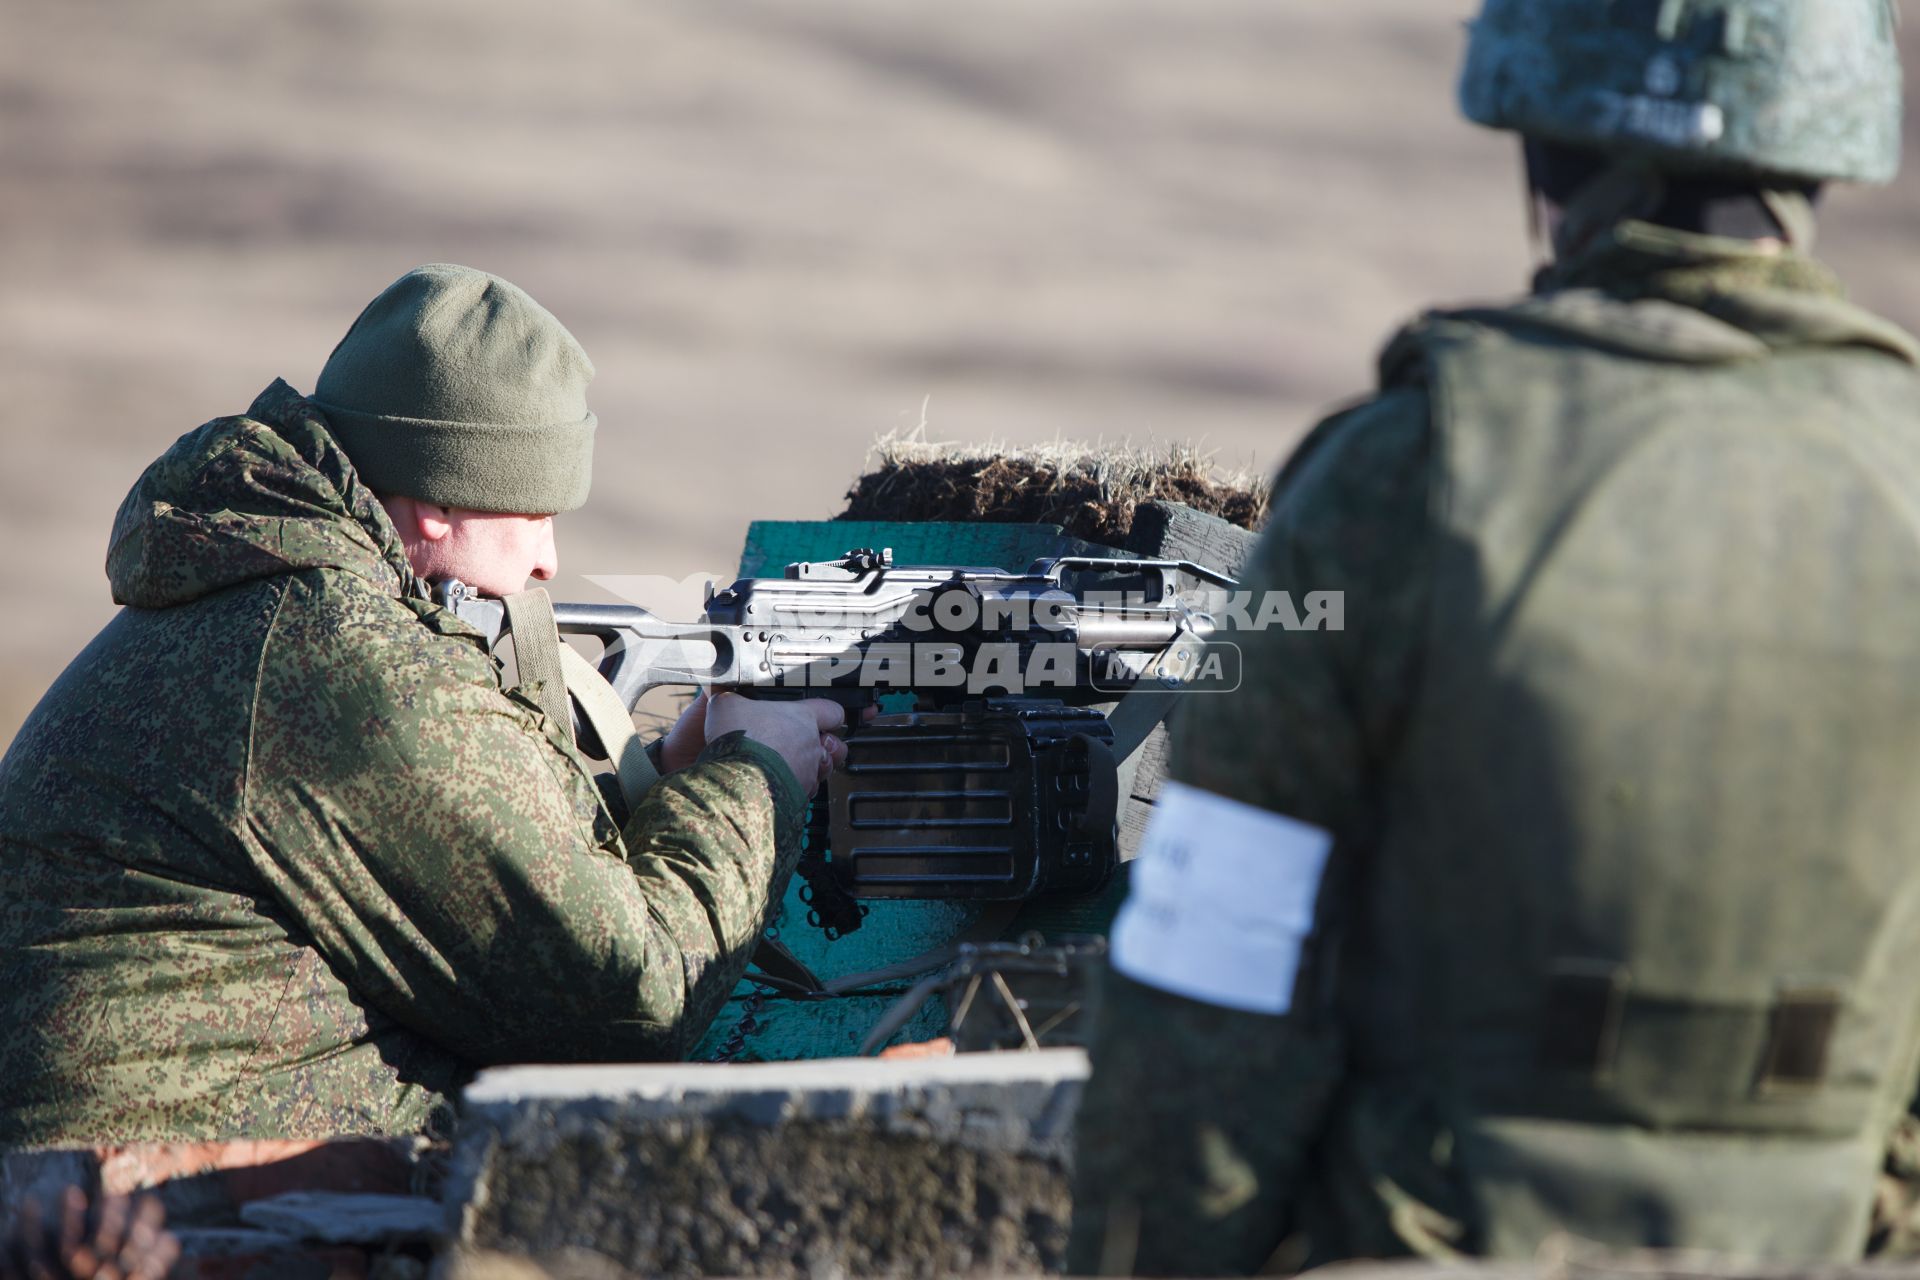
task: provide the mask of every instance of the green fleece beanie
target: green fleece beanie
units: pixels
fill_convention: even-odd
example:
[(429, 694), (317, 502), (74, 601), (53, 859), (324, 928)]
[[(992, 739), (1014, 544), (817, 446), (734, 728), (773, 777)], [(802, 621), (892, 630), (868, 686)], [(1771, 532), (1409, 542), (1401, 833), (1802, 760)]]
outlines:
[(458, 265), (432, 264), (407, 272), (367, 306), (329, 357), (311, 397), (364, 481), (377, 493), (410, 497), (444, 506), (521, 514), (551, 514), (579, 508), (589, 495), (595, 416), (585, 408), (585, 389), (595, 369), (571, 333), (525, 292), (499, 277)]

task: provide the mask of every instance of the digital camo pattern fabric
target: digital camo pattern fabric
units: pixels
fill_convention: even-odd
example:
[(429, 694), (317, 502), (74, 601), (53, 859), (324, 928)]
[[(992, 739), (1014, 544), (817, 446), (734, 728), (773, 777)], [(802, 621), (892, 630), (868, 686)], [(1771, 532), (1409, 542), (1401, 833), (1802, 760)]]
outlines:
[(427, 600), (386, 517), (309, 404), (278, 382), (244, 416), (216, 420), (183, 437), (138, 481), (115, 521), (107, 569), (121, 613), (66, 669), (0, 761), (0, 1048), (0, 1145), (415, 1131), (474, 1068), (498, 1062), (673, 1058), (684, 1053), (724, 1002), (797, 858), (804, 795), (780, 758), (734, 734), (655, 788), (622, 832), (573, 746), (518, 692), (501, 690), (497, 665), (472, 631)]

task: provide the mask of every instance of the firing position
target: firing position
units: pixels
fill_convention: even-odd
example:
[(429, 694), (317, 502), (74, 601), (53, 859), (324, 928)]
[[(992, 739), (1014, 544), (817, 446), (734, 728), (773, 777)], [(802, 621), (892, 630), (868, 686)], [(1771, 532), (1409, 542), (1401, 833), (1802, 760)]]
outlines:
[(507, 689), (481, 635), (432, 602), (431, 582), (450, 577), (500, 595), (557, 572), (553, 517), (587, 500), (596, 420), (585, 404), (593, 365), (559, 321), (509, 282), (463, 267), (432, 265), (409, 272), (368, 305), (326, 363), (311, 398), (276, 380), (242, 416), (216, 419), (182, 437), (142, 474), (114, 521), (106, 568), (120, 612), (48, 691), (0, 763), (0, 1147), (417, 1131), (475, 1068), (498, 1062), (673, 1059), (699, 1038), (733, 987), (796, 862), (804, 807), (838, 752), (835, 703), (701, 699), (654, 752), (663, 777), (631, 814), (600, 789), (569, 733), (525, 690)]

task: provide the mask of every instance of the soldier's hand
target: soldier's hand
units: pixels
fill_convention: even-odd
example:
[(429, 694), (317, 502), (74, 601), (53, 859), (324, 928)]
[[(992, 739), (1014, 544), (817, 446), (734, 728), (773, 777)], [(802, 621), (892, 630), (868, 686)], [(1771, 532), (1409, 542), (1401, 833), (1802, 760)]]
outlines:
[(179, 1245), (174, 1235), (163, 1230), (164, 1214), (159, 1199), (145, 1195), (135, 1202), (124, 1196), (106, 1196), (92, 1209), (80, 1188), (71, 1186), (62, 1194), (58, 1223), (44, 1223), (39, 1205), (30, 1198), (24, 1205), (11, 1237), (0, 1252), (0, 1272), (10, 1280), (163, 1280), (179, 1257)]
[(703, 691), (685, 709), (663, 739), (660, 754), (664, 772), (671, 773), (689, 766), (694, 763), (707, 740), (706, 717), (710, 695)]
[(709, 742), (737, 729), (781, 755), (810, 797), (845, 755), (845, 743), (829, 731), (845, 725), (845, 711), (836, 703), (821, 698), (798, 701), (755, 700), (727, 692), (710, 696), (705, 715), (706, 738)]

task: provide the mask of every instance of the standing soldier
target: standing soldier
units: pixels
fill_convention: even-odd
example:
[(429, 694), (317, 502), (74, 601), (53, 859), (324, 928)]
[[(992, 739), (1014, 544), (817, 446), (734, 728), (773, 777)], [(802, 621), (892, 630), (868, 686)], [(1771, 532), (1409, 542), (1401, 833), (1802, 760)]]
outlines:
[(1557, 252), (1527, 299), (1505, 307), (1430, 313), (1387, 345), (1375, 398), (1320, 425), (1285, 468), (1253, 575), (1257, 590), (1345, 590), (1347, 631), (1247, 633), (1242, 693), (1194, 699), (1176, 737), (1174, 773), (1113, 940), (1114, 976), (1082, 1123), (1075, 1267), (1200, 1275), (1404, 1253), (1527, 1256), (1558, 1232), (1611, 1245), (1696, 1247), (1778, 1259), (1849, 1259), (1862, 1253), (1886, 1140), (1914, 1094), (1920, 1032), (1920, 346), (1902, 330), (1845, 302), (1833, 277), (1807, 255), (1820, 183), (1890, 179), (1899, 154), (1899, 76), (1888, 0), (1489, 0), (1472, 32), (1460, 98), (1473, 121), (1516, 132)]

